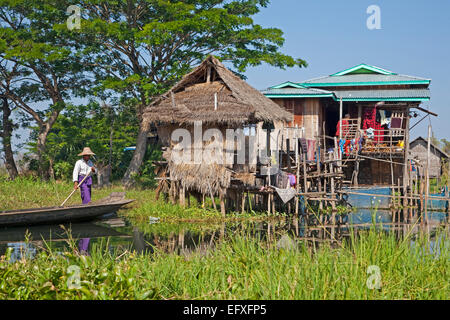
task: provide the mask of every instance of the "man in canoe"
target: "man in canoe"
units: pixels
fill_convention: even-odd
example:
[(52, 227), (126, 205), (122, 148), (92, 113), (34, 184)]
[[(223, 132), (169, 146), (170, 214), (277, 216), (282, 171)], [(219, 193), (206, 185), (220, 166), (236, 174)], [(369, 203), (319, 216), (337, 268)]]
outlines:
[[(80, 188), (81, 194), (82, 204), (88, 204), (91, 200), (92, 173), (94, 175), (97, 171), (94, 166), (90, 158), (94, 154), (89, 147), (85, 147), (83, 150), (78, 156), (82, 156), (82, 159), (78, 160), (75, 165), (73, 173), (74, 190)], [(90, 173), (90, 174), (81, 185), (81, 181)]]

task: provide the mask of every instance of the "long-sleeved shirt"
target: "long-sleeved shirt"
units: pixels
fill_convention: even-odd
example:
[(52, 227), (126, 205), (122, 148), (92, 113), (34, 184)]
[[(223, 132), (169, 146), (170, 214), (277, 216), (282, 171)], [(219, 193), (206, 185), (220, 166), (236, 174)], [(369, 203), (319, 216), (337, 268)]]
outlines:
[(94, 168), (95, 172), (91, 172), (93, 165), (92, 161), (90, 160), (87, 161), (87, 162), (83, 159), (81, 159), (76, 162), (73, 172), (73, 182), (78, 181), (78, 176), (81, 175), (85, 176), (90, 172), (95, 174), (96, 172), (97, 174), (97, 169)]

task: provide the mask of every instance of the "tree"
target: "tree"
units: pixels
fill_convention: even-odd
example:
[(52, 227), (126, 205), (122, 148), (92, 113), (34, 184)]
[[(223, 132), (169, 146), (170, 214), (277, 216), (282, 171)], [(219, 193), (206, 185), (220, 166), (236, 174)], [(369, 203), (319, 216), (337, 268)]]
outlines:
[[(96, 102), (91, 102), (85, 105), (67, 105), (65, 109), (60, 115), (48, 135), (46, 150), (46, 156), (54, 163), (55, 179), (70, 179), (75, 161), (80, 158), (76, 155), (87, 145), (97, 154), (94, 159), (96, 167), (100, 169), (111, 167), (113, 175), (111, 179), (119, 179), (124, 173), (131, 157), (130, 153), (124, 152), (124, 148), (134, 144), (138, 127), (134, 113), (129, 107), (121, 105), (114, 106)], [(29, 146), (34, 151), (36, 147), (34, 142), (30, 142)], [(37, 134), (39, 128), (34, 128), (31, 137)], [(103, 181), (106, 185), (109, 181)]]
[(8, 173), (11, 180), (14, 180), (18, 175), (18, 171), (14, 159), (11, 142), (12, 135), (14, 126), (10, 118), (11, 110), (7, 97), (3, 93), (0, 97), (2, 101), (2, 121), (0, 125), (0, 130), (2, 141), (3, 149), (5, 156), (5, 165)]
[(450, 155), (450, 141), (449, 141), (444, 138), (442, 138), (441, 141), (443, 151), (448, 155)]
[(0, 87), (3, 88), (3, 93), (0, 93), (1, 113), (2, 115), (0, 125), (0, 135), (2, 139), (2, 144), (3, 146), (5, 166), (9, 175), (10, 179), (14, 180), (18, 175), (18, 171), (14, 159), (11, 142), (13, 131), (15, 127), (10, 117), (13, 109), (11, 107), (8, 98), (8, 93), (10, 90), (11, 84), (19, 74), (17, 71), (17, 65), (12, 66), (8, 66), (7, 62), (3, 61), (0, 61)]
[(122, 181), (128, 187), (141, 166), (145, 154), (150, 126), (142, 117), (144, 109), (155, 97), (169, 88), (195, 65), (211, 54), (232, 64), (238, 72), (244, 72), (248, 66), (255, 66), (264, 62), (280, 68), (306, 66), (306, 62), (280, 53), (279, 51), (284, 42), (282, 30), (274, 28), (265, 28), (254, 23), (252, 17), (269, 4), (269, 0), (135, 0), (87, 0), (77, 2), (83, 9), (83, 19), (80, 32), (83, 33), (83, 39), (96, 39), (91, 44), (96, 53), (95, 75), (100, 85), (97, 89), (110, 91), (111, 97), (119, 95), (122, 103), (135, 106), (139, 127), (135, 152)]
[(48, 134), (55, 123), (60, 113), (65, 107), (66, 101), (75, 96), (82, 96), (86, 94), (85, 88), (87, 84), (82, 61), (85, 57), (82, 53), (83, 47), (74, 40), (68, 30), (57, 29), (53, 28), (54, 24), (61, 23), (67, 19), (66, 14), (67, 5), (64, 1), (50, 0), (41, 1), (35, 0), (0, 0), (0, 58), (16, 66), (23, 77), (8, 89), (2, 86), (6, 93), (6, 97), (26, 113), (38, 125), (38, 133), (36, 137), (36, 153), (38, 158), (40, 175), (45, 178), (44, 165), (45, 146)]

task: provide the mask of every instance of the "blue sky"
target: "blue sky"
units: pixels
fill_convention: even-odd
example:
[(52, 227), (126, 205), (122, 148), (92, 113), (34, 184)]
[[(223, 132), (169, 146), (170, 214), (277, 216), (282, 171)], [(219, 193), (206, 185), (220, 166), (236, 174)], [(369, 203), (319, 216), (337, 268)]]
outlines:
[[(297, 0), (272, 0), (269, 6), (254, 17), (255, 22), (265, 27), (275, 27), (283, 30), (286, 41), (282, 51), (287, 54), (304, 59), (309, 63), (308, 67), (283, 70), (264, 65), (251, 68), (245, 73), (248, 83), (260, 90), (287, 81), (299, 82), (308, 79), (331, 74), (362, 63), (373, 65), (398, 73), (432, 79), (430, 88), (432, 99), (421, 106), (436, 112), (440, 117), (431, 117), (431, 123), (436, 137), (450, 139), (450, 0), (434, 0), (430, 1), (418, 0), (317, 0), (313, 1)], [(369, 15), (365, 12), (370, 5), (378, 5), (381, 10), (381, 30), (369, 30), (365, 24)], [(411, 140), (420, 135), (426, 137), (428, 120), (424, 120), (411, 131)], [(27, 130), (16, 130), (22, 138), (13, 140), (14, 145), (24, 141), (28, 135)]]
[[(362, 63), (378, 66), (397, 73), (432, 79), (430, 87), (432, 99), (428, 102), (424, 102), (422, 106), (438, 113), (439, 117), (432, 117), (431, 122), (436, 137), (450, 139), (450, 1), (446, 0), (425, 1), (421, 0), (408, 1), (404, 0), (347, 0), (343, 1), (327, 0), (304, 1), (300, 0), (272, 0), (271, 4), (255, 17), (255, 22), (266, 27), (276, 27), (282, 29), (286, 40), (283, 49), (284, 53), (304, 59), (308, 62), (308, 68), (282, 70), (265, 65), (249, 69), (246, 73), (248, 83), (258, 89), (263, 89), (289, 80), (298, 82), (308, 79), (331, 74)], [(365, 24), (369, 15), (365, 12), (370, 5), (378, 5), (381, 10), (381, 30), (369, 30)], [(428, 120), (425, 120), (411, 131), (411, 139), (421, 135), (426, 137)]]

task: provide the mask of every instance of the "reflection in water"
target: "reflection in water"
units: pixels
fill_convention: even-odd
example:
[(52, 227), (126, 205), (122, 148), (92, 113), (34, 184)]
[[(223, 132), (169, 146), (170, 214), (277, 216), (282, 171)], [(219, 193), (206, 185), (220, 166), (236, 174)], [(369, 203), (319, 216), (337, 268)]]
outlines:
[[(424, 231), (428, 232), (432, 238), (435, 229), (440, 227), (446, 219), (446, 213), (433, 213), (430, 217), (430, 223), (426, 225), (416, 224), (393, 224), (390, 219), (390, 213), (381, 211), (374, 213), (363, 210), (345, 217), (349, 223), (333, 225), (327, 220), (320, 217), (313, 219), (306, 218), (302, 216), (254, 222), (232, 222), (212, 224), (186, 223), (173, 224), (165, 223), (144, 223), (133, 225), (129, 222), (118, 218), (109, 219), (94, 223), (80, 223), (63, 226), (45, 226), (25, 228), (16, 228), (0, 229), (0, 255), (4, 255), (9, 247), (12, 252), (10, 261), (25, 258), (32, 258), (43, 246), (48, 246), (62, 252), (68, 248), (67, 230), (70, 230), (73, 240), (78, 241), (78, 249), (81, 254), (88, 254), (94, 246), (107, 244), (107, 250), (131, 250), (144, 254), (151, 254), (155, 252), (175, 253), (188, 258), (193, 255), (204, 255), (213, 250), (216, 245), (222, 241), (232, 239), (239, 235), (243, 235), (276, 244), (277, 247), (285, 247), (290, 248), (293, 240), (298, 239), (316, 247), (325, 241), (339, 242), (347, 239), (351, 232), (357, 233), (361, 230), (370, 228), (375, 221), (380, 231), (392, 231), (400, 239), (406, 236)], [(425, 249), (435, 252), (440, 252), (439, 246), (448, 245), (448, 236), (445, 244), (435, 240), (437, 247)], [(32, 242), (28, 243), (24, 242), (26, 233), (31, 235)], [(346, 221), (341, 217), (339, 221)], [(353, 227), (348, 226), (353, 223)]]
[(8, 250), (9, 248), (10, 256), (10, 262), (13, 262), (18, 261), (24, 259), (30, 259), (34, 257), (37, 251), (35, 246), (36, 244), (27, 243), (23, 242), (17, 242), (15, 243), (8, 243), (7, 246)]

